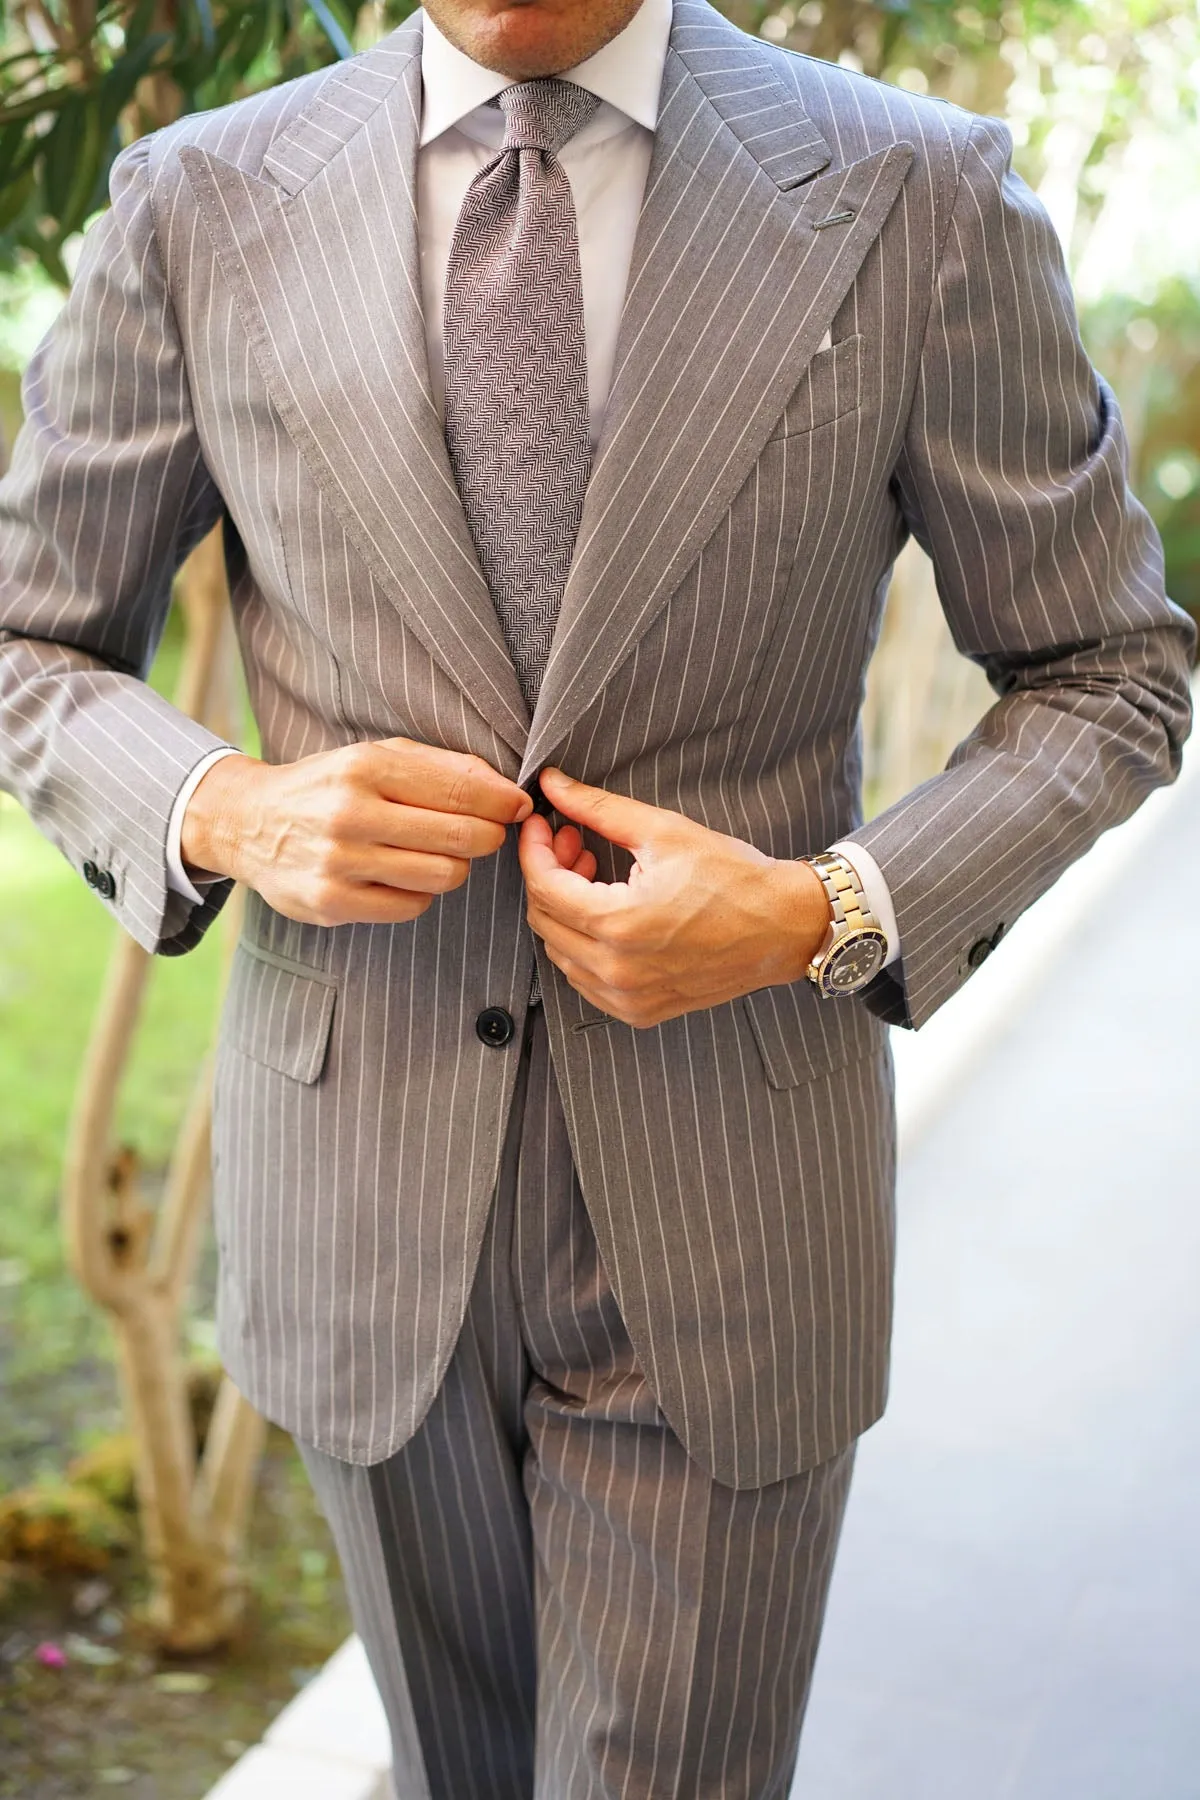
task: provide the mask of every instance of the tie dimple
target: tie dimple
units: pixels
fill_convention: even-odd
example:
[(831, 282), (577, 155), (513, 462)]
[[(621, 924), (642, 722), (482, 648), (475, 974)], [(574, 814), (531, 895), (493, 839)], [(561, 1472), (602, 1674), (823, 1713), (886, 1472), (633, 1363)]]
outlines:
[(552, 156), (591, 119), (599, 105), (598, 97), (572, 83), (555, 78), (542, 78), (512, 85), (496, 97), (505, 117), (504, 151), (532, 147)]

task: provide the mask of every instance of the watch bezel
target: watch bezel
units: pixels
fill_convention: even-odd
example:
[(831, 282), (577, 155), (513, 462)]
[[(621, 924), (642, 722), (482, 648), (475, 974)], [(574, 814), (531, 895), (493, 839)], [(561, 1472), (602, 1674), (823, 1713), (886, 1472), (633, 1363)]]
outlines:
[[(888, 943), (887, 936), (881, 928), (864, 926), (840, 933), (835, 940), (814, 962), (813, 971), (814, 981), (822, 997), (832, 999), (860, 993), (879, 973), (886, 959)], [(833, 986), (829, 976), (846, 958), (849, 951), (861, 949), (865, 941), (872, 942), (878, 947), (878, 959), (870, 971), (851, 985)]]

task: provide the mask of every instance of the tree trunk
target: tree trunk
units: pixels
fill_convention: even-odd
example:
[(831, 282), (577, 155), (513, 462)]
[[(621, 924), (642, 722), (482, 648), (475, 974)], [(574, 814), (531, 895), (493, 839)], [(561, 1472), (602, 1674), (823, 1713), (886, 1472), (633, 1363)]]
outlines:
[[(154, 959), (124, 933), (115, 942), (77, 1092), (65, 1164), (64, 1218), (70, 1262), (83, 1287), (110, 1313), (116, 1338), (122, 1393), (137, 1447), (137, 1484), (142, 1532), (153, 1585), (149, 1619), (165, 1644), (178, 1651), (206, 1651), (231, 1636), (241, 1613), (245, 1593), (240, 1558), (266, 1425), (226, 1380), (218, 1396), (202, 1460), (197, 1463), (182, 1347), (182, 1319), (200, 1243), (209, 1186), (211, 1059), (204, 1060), (174, 1151), (161, 1206), (156, 1215), (139, 1199), (137, 1154), (130, 1148), (114, 1149), (110, 1138), (120, 1083), (133, 1046)], [(236, 657), (224, 570), (221, 527), (199, 545), (179, 575), (179, 596), (186, 622), (186, 642), (176, 704), (224, 736), (235, 738)], [(223, 914), (227, 969), (242, 912), (236, 894)]]

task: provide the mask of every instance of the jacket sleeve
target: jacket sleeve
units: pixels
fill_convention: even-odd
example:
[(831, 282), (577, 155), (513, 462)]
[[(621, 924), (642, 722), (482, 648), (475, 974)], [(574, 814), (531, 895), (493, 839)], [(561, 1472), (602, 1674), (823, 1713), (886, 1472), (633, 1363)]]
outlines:
[(971, 126), (941, 257), (895, 490), (909, 527), (932, 559), (945, 613), (958, 648), (983, 666), (999, 698), (940, 773), (850, 837), (878, 862), (895, 905), (902, 957), (867, 989), (866, 1004), (893, 1023), (919, 1026), (967, 979), (1014, 920), (1105, 830), (1129, 816), (1152, 788), (1175, 778), (1190, 722), (1189, 665), (1195, 630), (1163, 592), (1161, 548), (1154, 527), (1127, 485), (1127, 448), (1115, 399), (1083, 353), (1060, 246), (1045, 211), (1010, 167), (1011, 140), (1003, 125), (980, 119)]
[(205, 466), (193, 422), (183, 353), (158, 251), (148, 180), (149, 142), (142, 139), (113, 165), (111, 208), (88, 232), (69, 300), (30, 364), (23, 387), (25, 417), (0, 494), (0, 780), (76, 868), (84, 870), (119, 922), (148, 950), (190, 950), (219, 910), (232, 884), (216, 884), (198, 909), (168, 888), (166, 865), (167, 828), (175, 795), (194, 765), (222, 741), (152, 692), (145, 679), (165, 622), (175, 568), (222, 515), (222, 500)]

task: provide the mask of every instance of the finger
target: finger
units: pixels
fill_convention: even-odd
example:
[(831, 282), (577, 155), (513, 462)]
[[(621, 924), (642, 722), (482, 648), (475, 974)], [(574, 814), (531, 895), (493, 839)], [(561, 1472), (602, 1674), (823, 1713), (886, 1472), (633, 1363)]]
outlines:
[(682, 815), (575, 781), (556, 768), (545, 767), (538, 778), (543, 791), (557, 811), (578, 824), (587, 826), (609, 841), (638, 853), (666, 831), (685, 822)]
[(336, 884), (315, 896), (300, 897), (289, 893), (277, 893), (268, 885), (261, 891), (276, 911), (299, 922), (328, 926), (337, 926), (354, 923), (393, 924), (412, 922), (432, 905), (431, 895), (398, 890), (389, 886), (354, 883)]
[(616, 911), (624, 910), (628, 903), (628, 888), (596, 882), (592, 878), (561, 867), (554, 852), (552, 836), (544, 820), (536, 813), (522, 825), (518, 845), (520, 862), (530, 903), (551, 918), (560, 920), (590, 935), (597, 935)]
[(519, 846), (523, 843), (553, 847), (554, 832), (548, 821), (542, 814), (534, 812), (522, 825), (518, 840)]
[(556, 857), (563, 868), (571, 870), (589, 880), (594, 878), (598, 866), (594, 854), (585, 848), (581, 834), (574, 825), (561, 827), (554, 837), (554, 846)]
[(553, 845), (557, 859), (562, 867), (568, 869), (573, 868), (583, 848), (583, 837), (576, 825), (565, 825), (554, 833)]
[(593, 980), (605, 978), (610, 966), (611, 950), (594, 937), (567, 924), (531, 905), (527, 912), (527, 921), (536, 935), (541, 938), (552, 957), (565, 956), (587, 971)]
[(377, 789), (385, 798), (438, 811), (467, 814), (507, 825), (526, 819), (532, 810), (532, 797), (481, 758), (402, 738), (391, 738), (370, 746), (377, 754)]
[(495, 821), (467, 814), (434, 811), (421, 807), (368, 797), (355, 809), (354, 834), (368, 843), (400, 849), (443, 854), (459, 858), (471, 858), (493, 854), (504, 844), (507, 828)]
[(548, 958), (563, 975), (575, 991), (606, 1012), (612, 1012), (612, 1006), (603, 1004), (601, 998), (611, 999), (612, 995), (607, 985), (599, 980), (593, 971), (561, 948), (547, 944), (545, 948)]
[(634, 997), (599, 980), (584, 966), (576, 963), (570, 958), (549, 952), (551, 961), (558, 967), (573, 989), (591, 1004), (614, 1019), (638, 1029), (646, 1028), (676, 1014), (679, 1009), (676, 1004), (665, 996), (655, 996), (653, 1000), (642, 996)]
[(463, 884), (470, 871), (470, 861), (463, 858), (373, 845), (343, 854), (337, 866), (338, 879), (362, 885), (378, 885), (409, 892), (433, 895), (449, 892)]
[(428, 910), (434, 897), (426, 893), (401, 890), (385, 885), (359, 884), (354, 889), (345, 923), (370, 923), (387, 924), (411, 922)]

